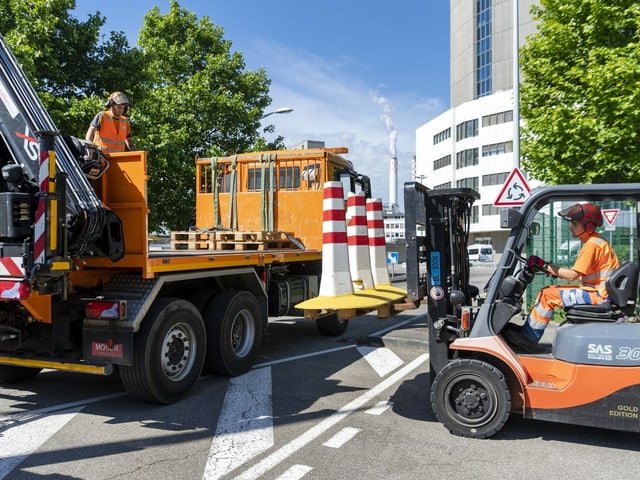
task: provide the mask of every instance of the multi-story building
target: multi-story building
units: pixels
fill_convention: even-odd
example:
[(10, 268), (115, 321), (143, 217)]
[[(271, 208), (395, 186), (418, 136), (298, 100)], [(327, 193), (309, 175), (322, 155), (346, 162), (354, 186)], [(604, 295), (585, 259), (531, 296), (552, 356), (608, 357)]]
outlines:
[[(450, 109), (418, 128), (416, 132), (416, 178), (430, 188), (470, 187), (478, 191), (482, 198), (473, 206), (470, 243), (492, 243), (498, 251), (502, 251), (508, 233), (499, 227), (499, 208), (493, 204), (515, 166), (519, 166), (519, 159), (514, 157), (514, 102), (513, 75), (514, 69), (514, 0), (450, 0)], [(519, 0), (518, 35), (520, 45), (536, 30), (529, 11), (536, 0)]]

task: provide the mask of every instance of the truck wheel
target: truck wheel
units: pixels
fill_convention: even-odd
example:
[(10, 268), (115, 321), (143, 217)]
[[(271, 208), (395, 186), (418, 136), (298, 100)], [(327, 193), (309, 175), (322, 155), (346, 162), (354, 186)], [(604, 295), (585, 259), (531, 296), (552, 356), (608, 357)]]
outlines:
[(483, 438), (490, 437), (501, 429), (509, 417), (511, 406), (510, 392), (502, 372), (488, 363), (472, 359), (456, 359), (444, 366), (434, 379), (431, 389), (431, 404), (436, 417), (455, 435), (474, 438)]
[(348, 325), (348, 320), (340, 320), (336, 312), (328, 315), (316, 319), (316, 325), (320, 333), (326, 336), (338, 336), (342, 335), (345, 331)]
[(37, 376), (41, 370), (41, 368), (27, 367), (8, 365), (0, 365), (0, 382), (5, 383), (17, 383), (31, 379)]
[(158, 298), (153, 304), (143, 320), (141, 327), (134, 339), (132, 365), (120, 365), (120, 376), (125, 387), (132, 396), (144, 401), (166, 404), (174, 402), (190, 389), (200, 376), (203, 367), (206, 351), (204, 323), (198, 310), (190, 303), (184, 300), (172, 298)]
[(205, 366), (208, 371), (222, 375), (233, 376), (241, 375), (249, 370), (254, 364), (262, 344), (263, 328), (261, 317), (261, 309), (255, 296), (245, 291), (223, 291), (214, 297), (207, 307), (204, 317), (207, 339), (207, 355)]

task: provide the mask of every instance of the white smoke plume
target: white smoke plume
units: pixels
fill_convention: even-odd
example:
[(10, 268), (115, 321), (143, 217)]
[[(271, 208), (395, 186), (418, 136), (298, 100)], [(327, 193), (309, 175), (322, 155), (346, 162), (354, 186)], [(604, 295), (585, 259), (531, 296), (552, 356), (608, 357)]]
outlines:
[(380, 96), (374, 92), (372, 95), (372, 100), (381, 107), (383, 112), (381, 118), (384, 122), (388, 132), (389, 150), (392, 158), (397, 158), (397, 141), (398, 133), (394, 126), (392, 116), (391, 116), (393, 109), (386, 97)]

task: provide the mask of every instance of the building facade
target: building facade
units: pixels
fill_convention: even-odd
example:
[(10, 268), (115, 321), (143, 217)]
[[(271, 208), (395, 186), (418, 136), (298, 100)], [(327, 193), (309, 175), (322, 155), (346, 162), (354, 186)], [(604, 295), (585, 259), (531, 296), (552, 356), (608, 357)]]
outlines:
[[(415, 178), (420, 178), (429, 189), (465, 187), (476, 189), (482, 197), (473, 206), (469, 243), (492, 243), (498, 252), (502, 252), (508, 232), (500, 229), (500, 209), (493, 204), (515, 166), (519, 166), (519, 159), (514, 157), (514, 101), (513, 78), (514, 67), (513, 40), (514, 9), (513, 0), (450, 0), (451, 27), (450, 46), (450, 109), (416, 129), (416, 147)], [(529, 12), (536, 0), (520, 0), (518, 11), (518, 38), (521, 46), (527, 36), (535, 32), (535, 26)]]

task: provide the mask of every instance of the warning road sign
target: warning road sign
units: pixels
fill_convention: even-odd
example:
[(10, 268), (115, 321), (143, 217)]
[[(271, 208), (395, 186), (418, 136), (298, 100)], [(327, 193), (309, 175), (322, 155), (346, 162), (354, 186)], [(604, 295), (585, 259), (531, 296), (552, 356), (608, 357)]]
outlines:
[(602, 214), (604, 219), (608, 225), (613, 225), (615, 221), (615, 220), (619, 213), (619, 209), (604, 209), (600, 211)]
[(494, 206), (517, 206), (522, 205), (531, 194), (531, 189), (519, 168), (514, 168), (504, 185), (498, 196), (494, 202)]

